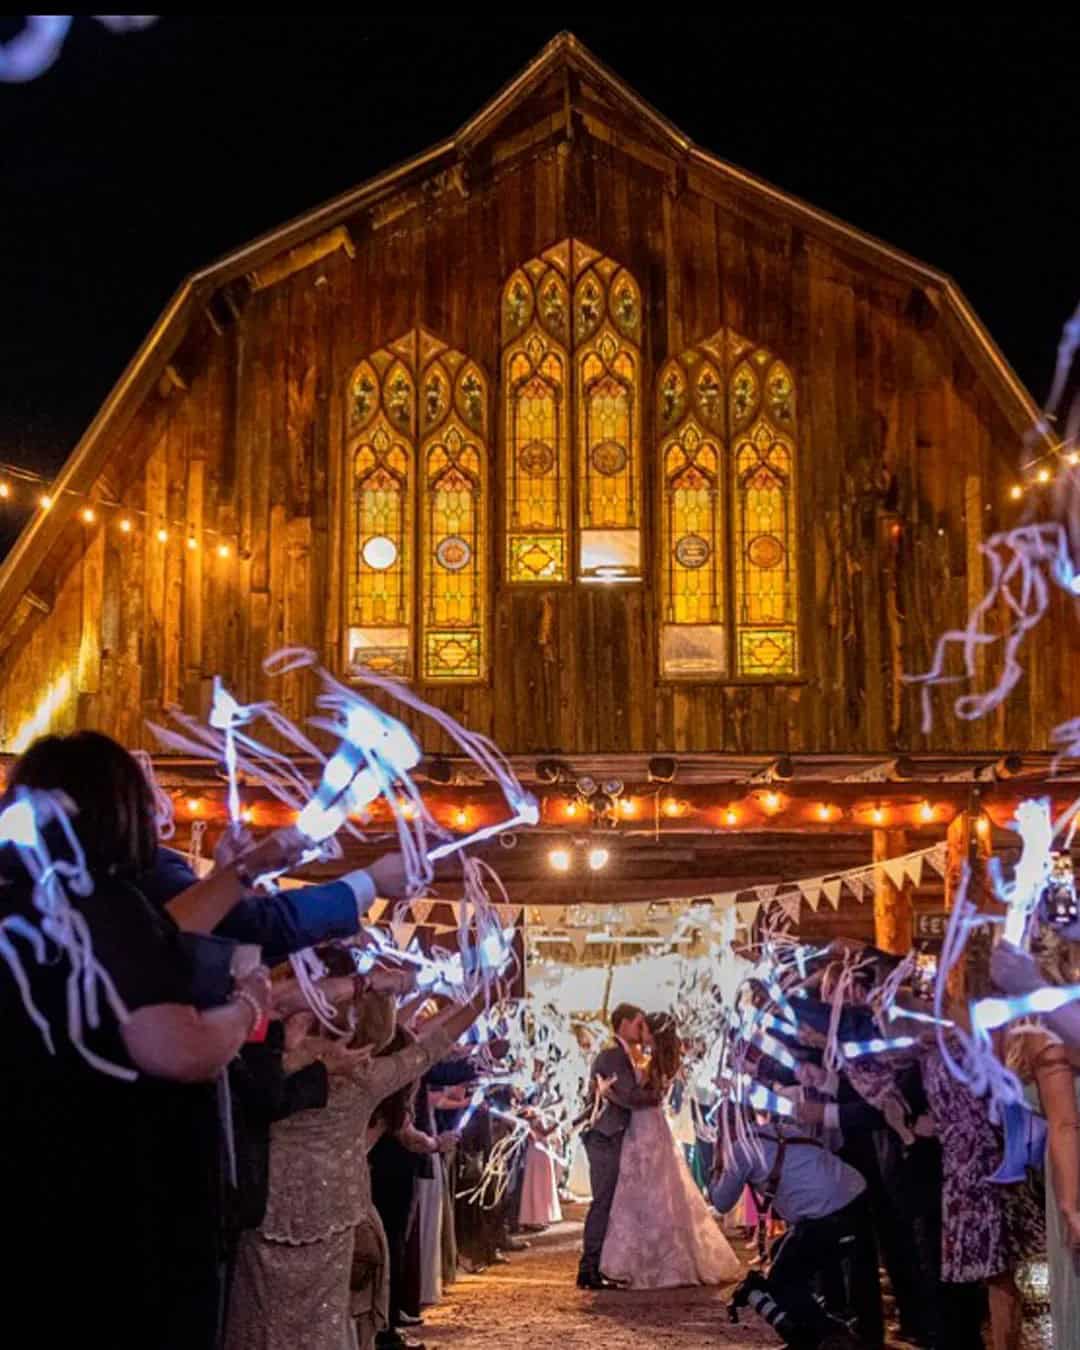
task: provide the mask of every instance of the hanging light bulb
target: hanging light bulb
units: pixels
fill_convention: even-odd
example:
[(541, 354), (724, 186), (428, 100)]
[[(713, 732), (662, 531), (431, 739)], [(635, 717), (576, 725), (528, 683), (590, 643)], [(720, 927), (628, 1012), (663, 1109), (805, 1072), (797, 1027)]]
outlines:
[(46, 511), (50, 510), (53, 504), (53, 498), (47, 494), (43, 494), (39, 499), (39, 504), (42, 510)]
[(588, 861), (590, 869), (594, 871), (602, 870), (608, 863), (610, 856), (610, 852), (605, 848), (597, 847), (590, 850), (588, 856)]
[(469, 817), (467, 808), (461, 807), (455, 812), (454, 821), (456, 826), (460, 828), (467, 826)]
[(681, 805), (676, 799), (668, 797), (663, 804), (663, 809), (665, 814), (670, 817), (678, 817), (681, 813)]
[(780, 795), (774, 791), (768, 791), (763, 798), (765, 808), (768, 812), (773, 813), (779, 811), (782, 803)]
[(727, 826), (735, 826), (738, 822), (738, 813), (734, 807), (729, 807), (724, 814), (724, 821)]
[(990, 833), (991, 827), (991, 823), (987, 815), (980, 815), (976, 823), (976, 832), (982, 838), (986, 838)]
[(637, 802), (633, 799), (628, 797), (624, 797), (620, 799), (619, 808), (622, 815), (627, 818), (631, 818), (637, 814)]
[(228, 545), (223, 543), (218, 546), (217, 551), (219, 557), (224, 559), (228, 558), (230, 554), (230, 550)]
[(130, 533), (132, 530), (132, 522), (126, 517), (119, 520), (119, 527), (120, 531), (126, 534)]
[(0, 500), (6, 500), (10, 498), (11, 494), (11, 489), (7, 482), (3, 481), (0, 481)]
[(579, 811), (579, 806), (577, 802), (572, 799), (565, 804), (564, 813), (567, 817), (572, 818), (576, 817)]
[(1022, 498), (1023, 494), (1023, 487), (1019, 485), (1013, 485), (1010, 490), (1009, 496), (1014, 500), (1018, 500)]
[(876, 806), (871, 813), (871, 818), (874, 825), (880, 825), (884, 824), (886, 817), (886, 811), (880, 806)]
[(826, 803), (821, 803), (817, 809), (817, 814), (820, 821), (827, 822), (832, 818), (832, 807)]
[(919, 819), (924, 823), (929, 823), (934, 820), (935, 814), (933, 805), (928, 801), (922, 803), (919, 808)]
[(1050, 482), (1052, 476), (1050, 470), (1044, 467), (1037, 472), (1037, 481), (1041, 484), (1045, 484)]
[(570, 868), (571, 858), (569, 850), (562, 848), (556, 848), (548, 852), (548, 862), (550, 867), (557, 872), (568, 872)]
[(189, 535), (186, 542), (187, 544), (187, 548), (192, 551), (196, 550), (198, 546), (196, 537), (193, 535)]
[(164, 528), (159, 528), (156, 533), (156, 537), (159, 543), (165, 544), (168, 540), (168, 531)]
[(80, 513), (83, 523), (88, 525), (93, 524), (96, 518), (94, 510), (90, 507), (86, 507)]

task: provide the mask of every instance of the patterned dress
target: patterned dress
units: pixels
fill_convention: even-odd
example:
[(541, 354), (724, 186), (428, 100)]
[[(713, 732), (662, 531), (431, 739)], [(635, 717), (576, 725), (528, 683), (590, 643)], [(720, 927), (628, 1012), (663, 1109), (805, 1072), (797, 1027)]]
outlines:
[[(365, 1142), (369, 1120), (381, 1101), (417, 1078), (447, 1054), (453, 1041), (446, 1034), (434, 1033), (418, 1043), (360, 1066), (351, 1079), (332, 1078), (329, 1101), (324, 1109), (299, 1112), (275, 1124), (271, 1137), (269, 1200), (261, 1227), (241, 1237), (228, 1314), (225, 1350), (355, 1350), (357, 1339), (350, 1312), (350, 1281), (356, 1228), (374, 1230), (379, 1224), (372, 1205)], [(383, 1327), (386, 1320), (386, 1289), (381, 1297)]]
[(1003, 1151), (1000, 1133), (990, 1120), (986, 1101), (977, 1098), (951, 1075), (935, 1044), (924, 1050), (922, 1065), (924, 1086), (942, 1148), (943, 1180), (942, 1213), (942, 1280), (950, 1284), (986, 1280), (1019, 1267), (1021, 1263), (1045, 1250), (1045, 1222), (1041, 1198), (1034, 1185), (1024, 1182), (1004, 1186), (988, 1180), (1001, 1163)]

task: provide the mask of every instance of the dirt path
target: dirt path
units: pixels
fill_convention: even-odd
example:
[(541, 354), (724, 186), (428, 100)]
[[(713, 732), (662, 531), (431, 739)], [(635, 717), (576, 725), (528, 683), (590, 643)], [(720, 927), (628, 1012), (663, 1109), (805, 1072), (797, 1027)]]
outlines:
[(666, 1350), (738, 1350), (748, 1347), (773, 1347), (780, 1343), (752, 1314), (744, 1314), (743, 1326), (733, 1327), (728, 1321), (722, 1291), (698, 1289), (590, 1294), (578, 1291), (574, 1285), (580, 1237), (580, 1223), (565, 1223), (536, 1239), (528, 1252), (512, 1255), (510, 1265), (496, 1267), (478, 1276), (461, 1275), (439, 1307), (426, 1311), (424, 1329), (417, 1334), (428, 1346), (459, 1350), (510, 1350), (517, 1347), (541, 1350), (622, 1350), (662, 1347)]

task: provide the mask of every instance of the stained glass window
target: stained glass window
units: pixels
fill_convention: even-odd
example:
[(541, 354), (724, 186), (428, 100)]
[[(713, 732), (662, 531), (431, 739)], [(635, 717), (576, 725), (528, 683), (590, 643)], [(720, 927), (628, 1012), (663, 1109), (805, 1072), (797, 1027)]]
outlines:
[(567, 240), (517, 270), (503, 288), (502, 323), (506, 459), (507, 575), (512, 582), (561, 582), (571, 579), (571, 485), (575, 482), (580, 576), (606, 579), (640, 576), (641, 300), (637, 285), (626, 271), (578, 241)]
[(786, 677), (798, 672), (795, 468), (795, 393), (790, 371), (768, 352), (733, 333), (722, 332), (664, 365), (656, 388), (661, 470), (660, 492), (662, 575), (661, 673), (668, 678), (718, 678), (731, 671), (746, 678)]
[(414, 674), (416, 630), (419, 626), (420, 673), (426, 681), (482, 679), (486, 668), (486, 633), (488, 448), (487, 443), (488, 387), (480, 368), (424, 330), (418, 328), (360, 363), (349, 381), (347, 403), (348, 524), (347, 666), (407, 678)]

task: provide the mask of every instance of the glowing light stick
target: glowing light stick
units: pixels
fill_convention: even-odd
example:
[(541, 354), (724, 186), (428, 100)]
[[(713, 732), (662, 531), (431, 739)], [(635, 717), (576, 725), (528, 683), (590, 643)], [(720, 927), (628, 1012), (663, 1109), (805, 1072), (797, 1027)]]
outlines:
[(476, 1111), (484, 1099), (484, 1087), (479, 1087), (473, 1093), (469, 1105), (456, 1128), (457, 1134), (462, 1134), (475, 1114)]
[(775, 1093), (761, 1084), (744, 1075), (739, 1082), (741, 1099), (756, 1110), (785, 1117), (795, 1117), (795, 1106), (793, 1102)]
[[(0, 81), (18, 83), (32, 81), (49, 69), (58, 58), (75, 16), (67, 15), (27, 15), (23, 26), (7, 44), (0, 43)], [(158, 16), (91, 16), (112, 32), (138, 31), (155, 23)]]
[(1017, 809), (1015, 822), (1022, 839), (1022, 848), (1012, 883), (998, 883), (999, 896), (1008, 906), (1004, 934), (1005, 940), (1018, 949), (1022, 946), (1029, 919), (1046, 884), (1051, 864), (1050, 854), (1053, 838), (1049, 799), (1021, 801)]
[(1080, 984), (1063, 986), (1049, 986), (1038, 989), (1028, 994), (1008, 997), (992, 997), (979, 1000), (972, 1006), (972, 1016), (975, 1025), (987, 1033), (1024, 1016), (1052, 1013), (1080, 998)]
[(865, 1041), (846, 1042), (842, 1044), (843, 1053), (846, 1058), (857, 1058), (863, 1056), (880, 1054), (898, 1050), (909, 1049), (917, 1043), (916, 1037), (901, 1036), (889, 1039), (875, 1038)]
[(467, 847), (494, 837), (499, 834), (522, 825), (529, 826), (537, 824), (539, 820), (539, 805), (531, 795), (526, 793), (518, 799), (517, 808), (513, 816), (496, 824), (482, 828), (462, 838), (449, 841), (428, 851), (427, 855), (428, 861), (433, 863)]

